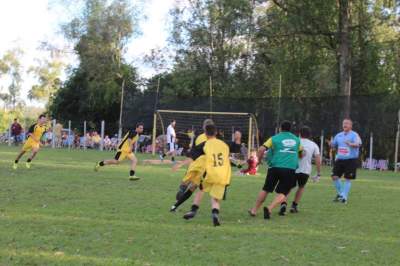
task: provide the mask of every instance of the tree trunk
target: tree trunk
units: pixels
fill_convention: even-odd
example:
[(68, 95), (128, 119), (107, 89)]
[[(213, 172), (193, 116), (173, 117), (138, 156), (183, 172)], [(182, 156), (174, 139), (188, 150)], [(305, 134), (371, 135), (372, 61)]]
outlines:
[(351, 0), (339, 0), (339, 45), (338, 49), (339, 63), (339, 87), (340, 93), (344, 98), (343, 117), (350, 117), (351, 109), (351, 77), (350, 54), (350, 24), (350, 8), (349, 4)]

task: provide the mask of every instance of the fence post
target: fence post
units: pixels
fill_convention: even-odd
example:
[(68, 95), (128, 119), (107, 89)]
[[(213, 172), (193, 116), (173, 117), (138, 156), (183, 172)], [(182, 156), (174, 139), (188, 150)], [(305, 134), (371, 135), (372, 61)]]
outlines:
[(84, 124), (84, 132), (83, 130), (84, 134), (83, 132), (84, 136), (83, 139), (84, 141), (84, 145), (83, 146), (85, 151), (87, 149), (87, 145), (86, 147), (87, 141), (86, 137), (87, 131), (87, 123), (85, 119)]
[(156, 112), (154, 112), (153, 119), (153, 124), (152, 141), (152, 153), (153, 157), (155, 155), (156, 143), (156, 131), (157, 119), (156, 121), (157, 117)]
[(56, 119), (53, 119), (52, 122), (52, 141), (51, 139), (52, 148), (54, 149), (56, 145), (54, 144), (56, 144), (55, 137), (56, 137), (55, 133)]
[(69, 120), (68, 123), (68, 139), (67, 137), (68, 148), (70, 151), (71, 147), (71, 135), (73, 136), (71, 133), (71, 120)]
[(371, 131), (370, 136), (370, 142), (369, 157), (369, 170), (374, 170), (373, 167), (372, 161), (373, 159), (373, 134)]
[(11, 146), (12, 142), (12, 123), (10, 123), (8, 130), (8, 146)]
[(395, 146), (395, 150), (394, 167), (394, 172), (397, 172), (398, 171), (397, 167), (398, 159), (399, 147), (400, 131), (400, 122), (398, 128), (396, 135)]
[(248, 139), (248, 149), (247, 156), (249, 159), (251, 150), (252, 142), (252, 118), (250, 115), (249, 120), (249, 124)]
[(323, 163), (323, 159), (324, 145), (324, 130), (321, 130), (320, 145), (321, 162), (322, 163)]
[(101, 122), (101, 136), (100, 147), (100, 151), (103, 151), (104, 149), (104, 140), (105, 126), (105, 122), (103, 119)]

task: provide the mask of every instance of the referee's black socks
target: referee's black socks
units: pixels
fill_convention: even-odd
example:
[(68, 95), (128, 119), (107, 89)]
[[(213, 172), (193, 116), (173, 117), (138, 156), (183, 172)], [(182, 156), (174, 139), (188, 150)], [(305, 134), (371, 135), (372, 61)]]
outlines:
[(135, 171), (134, 170), (130, 170), (130, 176), (134, 176), (135, 175)]
[(104, 161), (100, 161), (99, 164), (100, 166), (104, 166)]

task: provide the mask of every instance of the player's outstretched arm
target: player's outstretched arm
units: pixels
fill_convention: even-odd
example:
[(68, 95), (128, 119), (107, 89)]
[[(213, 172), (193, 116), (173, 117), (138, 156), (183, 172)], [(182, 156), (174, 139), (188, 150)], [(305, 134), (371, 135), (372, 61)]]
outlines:
[(262, 163), (265, 152), (266, 152), (266, 148), (263, 146), (261, 146), (258, 150), (257, 154), (258, 160), (258, 165)]
[(314, 182), (318, 182), (320, 180), (321, 166), (322, 162), (321, 155), (316, 155), (315, 157), (315, 161), (317, 172), (317, 174), (316, 175), (312, 177), (312, 179)]
[(176, 172), (174, 171), (176, 171), (182, 167), (186, 165), (189, 165), (193, 160), (191, 158), (187, 158), (187, 159), (177, 162), (174, 166), (173, 164), (172, 171)]

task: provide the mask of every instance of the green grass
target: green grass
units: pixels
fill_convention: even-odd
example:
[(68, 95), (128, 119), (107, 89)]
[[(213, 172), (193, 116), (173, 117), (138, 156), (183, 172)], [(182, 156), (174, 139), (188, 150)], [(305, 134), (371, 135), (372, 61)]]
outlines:
[(208, 196), (204, 199), (198, 216), (192, 221), (182, 220), (183, 212), (189, 209), (190, 202), (186, 203), (177, 214), (168, 213), (184, 170), (173, 174), (167, 166), (138, 165), (137, 173), (144, 179), (137, 182), (128, 182), (128, 164), (101, 169), (98, 173), (93, 172), (94, 161), (113, 156), (110, 152), (54, 150), (43, 149), (33, 163), (32, 169), (27, 170), (22, 163), (17, 171), (11, 170), (11, 164), (17, 152), (16, 148), (0, 146), (0, 265), (316, 265), (400, 265), (400, 174), (363, 171), (359, 171), (359, 178), (354, 182), (348, 206), (330, 202), (335, 193), (328, 177), (329, 169), (324, 169), (322, 182), (315, 184), (309, 182), (300, 213), (280, 217), (275, 213), (270, 221), (264, 221), (260, 215), (253, 219), (247, 215), (247, 209), (253, 205), (256, 196), (264, 181), (264, 171), (260, 177), (233, 177), (227, 201), (223, 202), (221, 216), (223, 225), (217, 229), (212, 226)]

